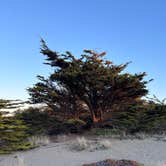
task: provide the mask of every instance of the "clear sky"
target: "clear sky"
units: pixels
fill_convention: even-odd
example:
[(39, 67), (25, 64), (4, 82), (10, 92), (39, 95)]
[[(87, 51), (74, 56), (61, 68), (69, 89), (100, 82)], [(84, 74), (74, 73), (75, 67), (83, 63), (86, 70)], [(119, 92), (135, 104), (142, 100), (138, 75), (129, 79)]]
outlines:
[(107, 58), (118, 64), (123, 62), (132, 61), (127, 70), (132, 73), (146, 71), (148, 75), (147, 79), (154, 78), (154, 81), (150, 83), (148, 87), (151, 95), (155, 94), (160, 98), (166, 97), (166, 0), (1, 0), (0, 7), (0, 98), (15, 99), (21, 99), (25, 100), (29, 97), (26, 88), (33, 85), (37, 81), (36, 74), (46, 75), (51, 72), (50, 68), (42, 63), (44, 58), (40, 53), (40, 36), (45, 39), (49, 47), (60, 52), (68, 50), (78, 56), (84, 48), (100, 51), (105, 51), (108, 53)]

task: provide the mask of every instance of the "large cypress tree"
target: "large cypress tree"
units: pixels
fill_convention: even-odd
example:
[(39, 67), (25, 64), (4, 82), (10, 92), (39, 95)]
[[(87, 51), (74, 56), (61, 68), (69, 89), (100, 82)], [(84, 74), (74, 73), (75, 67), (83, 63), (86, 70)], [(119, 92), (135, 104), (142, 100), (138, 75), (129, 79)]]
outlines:
[[(51, 66), (55, 71), (46, 79), (43, 77), (39, 76), (40, 82), (34, 85), (34, 87), (28, 89), (31, 96), (31, 100), (35, 102), (44, 102), (49, 105), (53, 105), (59, 108), (60, 102), (65, 101), (65, 103), (72, 103), (72, 108), (77, 109), (76, 102), (79, 101), (83, 101), (87, 106), (92, 118), (93, 122), (102, 121), (103, 116), (102, 116), (104, 112), (116, 110), (123, 109), (129, 105), (134, 103), (143, 96), (145, 96), (148, 92), (146, 86), (149, 81), (145, 81), (144, 78), (147, 74), (145, 72), (137, 74), (123, 73), (122, 72), (128, 65), (128, 63), (117, 65), (114, 64), (110, 61), (104, 60), (105, 52), (97, 53), (91, 50), (84, 50), (84, 54), (79, 58), (74, 57), (69, 51), (64, 54), (60, 54), (57, 52), (50, 50), (47, 46), (43, 39), (42, 44), (41, 53), (47, 57), (45, 63)], [(65, 94), (69, 94), (72, 99), (65, 100)], [(60, 90), (65, 92), (67, 93), (59, 93)]]

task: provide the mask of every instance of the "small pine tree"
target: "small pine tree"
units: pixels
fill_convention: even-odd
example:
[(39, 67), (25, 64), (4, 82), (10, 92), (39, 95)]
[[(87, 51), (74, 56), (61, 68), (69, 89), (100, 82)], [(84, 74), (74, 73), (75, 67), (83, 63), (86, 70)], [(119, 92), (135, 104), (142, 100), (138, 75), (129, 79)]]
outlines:
[(10, 152), (18, 150), (22, 150), (30, 148), (31, 146), (26, 140), (27, 136), (26, 131), (27, 127), (21, 122), (23, 121), (18, 120), (13, 117), (4, 117), (0, 116), (0, 153), (10, 153)]

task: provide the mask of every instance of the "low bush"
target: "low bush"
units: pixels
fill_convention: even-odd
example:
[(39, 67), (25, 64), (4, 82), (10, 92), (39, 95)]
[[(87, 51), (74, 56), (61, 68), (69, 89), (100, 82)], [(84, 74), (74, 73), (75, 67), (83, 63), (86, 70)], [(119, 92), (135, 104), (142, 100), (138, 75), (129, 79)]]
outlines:
[(9, 153), (10, 153), (14, 151), (21, 150), (26, 150), (30, 148), (32, 148), (31, 144), (29, 143), (27, 139), (28, 135), (26, 132), (27, 130), (27, 126), (23, 124), (24, 123), (20, 120), (16, 119), (12, 117), (0, 117), (0, 154)]
[(78, 133), (82, 132), (85, 126), (86, 126), (86, 122), (82, 121), (84, 120), (76, 119), (71, 119), (67, 120), (64, 124), (66, 131), (66, 132), (73, 133)]
[(21, 112), (17, 112), (15, 116), (18, 119), (23, 121), (26, 126), (28, 126), (28, 130), (27, 131), (29, 135), (54, 135), (66, 133), (78, 133), (82, 132), (86, 124), (83, 120), (77, 119), (70, 119), (63, 121), (58, 119), (55, 115), (56, 114), (51, 114), (47, 111), (41, 111), (40, 109), (34, 108), (30, 108)]
[(116, 129), (123, 131), (124, 131), (128, 134), (132, 134), (141, 132), (159, 134), (166, 132), (166, 120), (165, 122), (166, 116), (166, 106), (164, 105), (157, 104), (151, 103), (153, 104), (141, 105), (133, 105), (127, 108), (129, 109), (122, 111), (112, 112), (112, 118), (102, 123), (101, 127), (103, 128)]
[(47, 125), (46, 125), (49, 118), (48, 114), (45, 112), (38, 110), (40, 109), (33, 108), (29, 108), (25, 110), (20, 112), (17, 112), (15, 116), (16, 118), (22, 120), (24, 123), (25, 124), (29, 127), (28, 134), (32, 135), (36, 134), (36, 135), (44, 133), (46, 128), (47, 128)]
[(40, 110), (41, 109), (35, 108), (29, 108), (29, 109), (19, 112), (16, 113), (15, 117), (18, 119), (23, 121), (26, 126), (28, 126), (28, 131), (27, 131), (29, 135), (40, 135), (45, 134), (43, 135), (50, 134), (54, 134), (52, 133), (58, 134), (62, 131), (59, 130), (61, 130), (60, 125), (61, 127), (61, 123), (54, 115), (50, 115), (49, 112)]
[(144, 130), (146, 132), (161, 134), (162, 133), (166, 133), (166, 108), (165, 106), (165, 110), (160, 110), (156, 108), (154, 110), (150, 110), (146, 111), (146, 113), (142, 124), (141, 125), (142, 130)]
[(87, 130), (93, 127), (93, 122), (90, 115), (86, 114), (82, 115), (80, 117), (81, 121), (82, 120), (87, 123), (85, 124), (84, 129), (88, 129)]

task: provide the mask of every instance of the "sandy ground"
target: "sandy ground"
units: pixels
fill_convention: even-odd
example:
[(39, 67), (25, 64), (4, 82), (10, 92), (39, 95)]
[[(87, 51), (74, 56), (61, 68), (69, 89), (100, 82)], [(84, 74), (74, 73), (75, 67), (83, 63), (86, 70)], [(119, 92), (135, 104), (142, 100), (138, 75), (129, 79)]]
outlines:
[[(146, 166), (166, 166), (166, 141), (157, 141), (152, 138), (141, 140), (133, 139), (135, 140), (124, 140), (110, 139), (111, 143), (111, 148), (107, 150), (96, 150), (92, 152), (86, 150), (78, 152), (70, 150), (71, 143), (75, 138), (69, 140), (63, 141), (63, 139), (59, 142), (55, 142), (39, 148), (25, 152), (18, 152), (14, 154), (10, 155), (0, 155), (0, 166), (82, 166), (82, 164), (98, 161), (109, 158), (114, 159), (129, 159), (137, 161), (142, 163)], [(20, 164), (18, 164), (18, 159), (19, 161)], [(15, 156), (20, 156), (18, 157)]]

